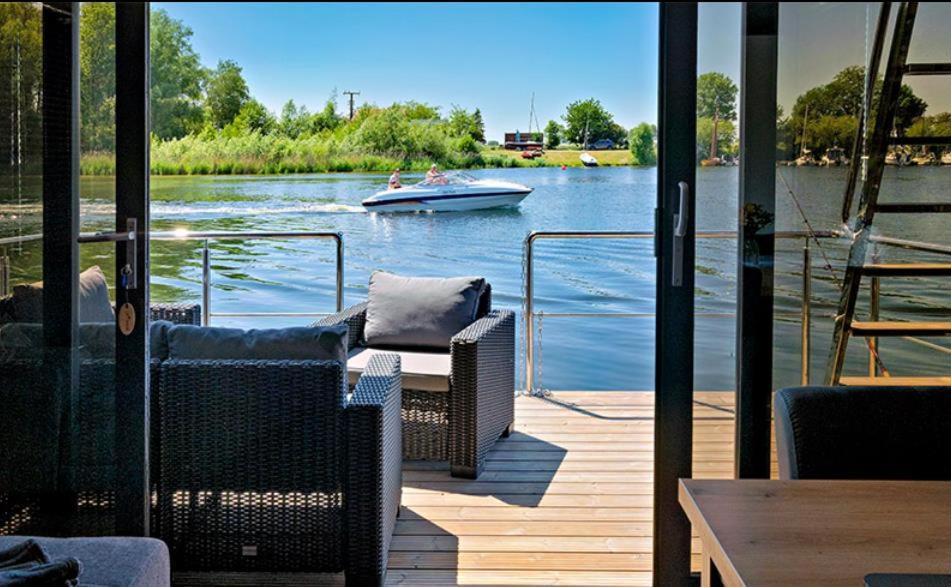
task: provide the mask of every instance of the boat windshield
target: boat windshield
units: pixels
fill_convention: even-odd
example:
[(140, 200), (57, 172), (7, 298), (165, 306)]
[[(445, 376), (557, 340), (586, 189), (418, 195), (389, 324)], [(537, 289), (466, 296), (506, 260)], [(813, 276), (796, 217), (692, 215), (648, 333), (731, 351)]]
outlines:
[(425, 179), (417, 184), (418, 186), (437, 185), (459, 185), (471, 183), (477, 181), (475, 177), (466, 173), (457, 171), (453, 171), (444, 173), (433, 179)]

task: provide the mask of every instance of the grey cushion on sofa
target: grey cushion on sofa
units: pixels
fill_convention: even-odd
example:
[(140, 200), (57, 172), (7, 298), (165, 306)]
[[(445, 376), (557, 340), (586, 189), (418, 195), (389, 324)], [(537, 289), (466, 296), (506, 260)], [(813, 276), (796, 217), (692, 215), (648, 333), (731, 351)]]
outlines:
[(255, 329), (249, 330), (178, 325), (168, 329), (167, 337), (170, 359), (199, 359), (220, 360), (261, 359), (284, 360), (335, 360), (346, 365), (348, 329), (346, 325), (323, 327), (296, 327), (280, 329)]
[[(41, 359), (43, 355), (43, 328), (41, 324), (33, 323), (9, 323), (0, 325), (0, 361), (31, 359)], [(84, 323), (79, 325), (79, 359), (115, 359), (116, 327), (114, 321), (104, 323)], [(155, 359), (164, 359), (168, 357), (167, 331), (173, 324), (167, 321), (155, 321), (150, 323), (150, 343), (151, 357)]]
[[(104, 275), (99, 266), (92, 266), (79, 275), (79, 319), (81, 323), (112, 322), (115, 317), (109, 297), (108, 286)], [(15, 286), (12, 293), (4, 302), (4, 320), (20, 322), (42, 322), (43, 302), (43, 281), (31, 284)]]
[(366, 347), (394, 347), (448, 350), (453, 336), (475, 321), (480, 297), (486, 285), (484, 278), (474, 277), (436, 278), (404, 277), (376, 270), (370, 277), (366, 322), (364, 332)]
[[(75, 538), (51, 538), (40, 537), (34, 538), (46, 551), (52, 559), (74, 557), (80, 561), (83, 569), (79, 579), (82, 587), (168, 587), (170, 583), (170, 566), (168, 549), (164, 543), (156, 539), (119, 537)], [(24, 536), (0, 536), (0, 550), (22, 542), (28, 538)]]

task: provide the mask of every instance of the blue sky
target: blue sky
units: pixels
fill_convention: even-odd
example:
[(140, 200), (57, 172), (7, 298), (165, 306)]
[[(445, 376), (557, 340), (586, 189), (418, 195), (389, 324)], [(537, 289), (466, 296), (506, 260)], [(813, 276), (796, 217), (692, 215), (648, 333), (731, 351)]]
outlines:
[[(395, 101), (416, 100), (440, 106), (445, 113), (454, 104), (483, 112), (489, 139), (500, 140), (504, 131), (528, 130), (530, 99), (534, 91), (538, 123), (560, 118), (569, 102), (590, 97), (598, 98), (622, 126), (630, 127), (642, 121), (657, 121), (657, 4), (647, 3), (188, 3), (154, 2), (194, 30), (193, 44), (206, 66), (213, 67), (219, 59), (233, 59), (242, 66), (253, 95), (276, 113), (288, 99), (319, 110), (333, 90), (340, 92), (339, 111), (345, 112), (344, 90), (360, 90), (358, 101), (387, 106)], [(877, 3), (783, 3), (780, 14), (779, 101), (788, 112), (797, 95), (829, 79), (844, 66), (864, 63), (867, 37), (874, 25)], [(698, 72), (722, 71), (739, 83), (741, 3), (703, 2), (699, 11)], [(925, 3), (921, 7), (911, 52), (913, 61), (951, 61), (945, 28), (951, 17), (951, 3)], [(908, 82), (929, 103), (931, 113), (951, 108), (951, 96), (941, 78), (917, 78)]]
[[(234, 59), (242, 66), (253, 95), (275, 112), (290, 98), (313, 109), (320, 108), (333, 90), (360, 90), (358, 100), (383, 105), (413, 99), (441, 106), (445, 113), (452, 104), (483, 111), (489, 139), (500, 139), (504, 130), (527, 130), (532, 91), (540, 125), (560, 117), (569, 101), (596, 96), (624, 127), (656, 119), (657, 47), (657, 6), (653, 4), (413, 4), (271, 4), (154, 3), (194, 29), (193, 44), (207, 66), (214, 66), (219, 59)], [(346, 104), (341, 94), (339, 106), (342, 112)]]

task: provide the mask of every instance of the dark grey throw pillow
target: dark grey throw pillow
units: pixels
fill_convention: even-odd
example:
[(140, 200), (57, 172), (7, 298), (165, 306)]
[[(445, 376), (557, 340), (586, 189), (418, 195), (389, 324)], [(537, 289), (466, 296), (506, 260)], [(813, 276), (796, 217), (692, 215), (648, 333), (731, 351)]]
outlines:
[(346, 365), (348, 329), (346, 325), (326, 327), (296, 327), (280, 329), (254, 329), (250, 330), (204, 327), (188, 325), (175, 325), (167, 331), (169, 359), (218, 359), (249, 360), (260, 359), (283, 360), (334, 360)]
[[(108, 287), (104, 274), (99, 266), (92, 266), (79, 275), (79, 322), (84, 323), (97, 323), (114, 322), (115, 315), (110, 301)], [(43, 281), (31, 284), (14, 286), (13, 292), (3, 303), (5, 317), (11, 321), (33, 323), (43, 322)]]
[(451, 337), (475, 321), (478, 309), (479, 299), (486, 286), (484, 278), (478, 277), (435, 278), (413, 277), (404, 277), (376, 270), (370, 278), (367, 313), (364, 335), (366, 345), (372, 347), (409, 347), (425, 349), (449, 350)]

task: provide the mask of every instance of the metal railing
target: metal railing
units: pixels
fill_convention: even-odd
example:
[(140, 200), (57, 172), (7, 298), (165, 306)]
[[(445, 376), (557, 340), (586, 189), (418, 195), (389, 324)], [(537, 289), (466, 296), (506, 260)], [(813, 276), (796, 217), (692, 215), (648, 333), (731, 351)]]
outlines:
[[(239, 239), (304, 239), (333, 240), (336, 248), (335, 267), (336, 271), (335, 294), (335, 307), (338, 312), (343, 309), (344, 299), (344, 238), (341, 232), (296, 231), (211, 231), (195, 232), (184, 230), (178, 230), (169, 232), (152, 232), (149, 236), (150, 240), (171, 241), (181, 241), (198, 240), (202, 241), (201, 277), (202, 324), (207, 326), (212, 316), (225, 317), (321, 317), (328, 313), (292, 312), (212, 312), (212, 297), (211, 242), (216, 240)], [(84, 233), (77, 239), (80, 244), (110, 242), (118, 242), (129, 239), (128, 233)], [(0, 246), (18, 245), (26, 242), (42, 240), (43, 234), (27, 235), (0, 239)], [(4, 285), (8, 281), (9, 261), (3, 254), (0, 258), (0, 285)], [(0, 295), (5, 294), (7, 290), (2, 288)]]
[(212, 312), (212, 300), (211, 296), (212, 286), (211, 253), (210, 243), (215, 240), (230, 239), (302, 239), (334, 240), (336, 248), (336, 282), (335, 287), (336, 311), (342, 311), (344, 302), (344, 242), (342, 232), (290, 231), (267, 231), (241, 232), (215, 231), (196, 232), (180, 231), (150, 233), (150, 240), (176, 241), (183, 240), (202, 240), (202, 324), (208, 326), (212, 316), (231, 317), (321, 317), (327, 313), (293, 312)]
[[(534, 282), (534, 244), (540, 240), (593, 239), (655, 239), (654, 231), (533, 231), (524, 240), (525, 273), (523, 277), (525, 295), (523, 317), (525, 328), (524, 342), (525, 346), (525, 393), (534, 393), (538, 391), (535, 386), (535, 317), (542, 316), (551, 318), (566, 317), (593, 317), (597, 318), (614, 317), (653, 317), (655, 313), (635, 313), (613, 312), (609, 313), (583, 312), (537, 313), (534, 308), (535, 287)], [(811, 284), (812, 278), (810, 248), (810, 241), (815, 238), (837, 238), (842, 235), (835, 231), (821, 231), (814, 233), (803, 231), (780, 231), (775, 233), (776, 239), (803, 239), (803, 294), (801, 300), (801, 378), (805, 385), (809, 379), (809, 359), (811, 352)], [(696, 239), (737, 239), (737, 231), (696, 231)], [(734, 317), (736, 313), (722, 313), (702, 312), (694, 316), (713, 318)]]
[[(534, 243), (541, 240), (592, 239), (655, 239), (655, 233), (651, 231), (533, 231), (525, 238), (524, 245), (525, 272), (523, 276), (525, 297), (523, 315), (525, 327), (524, 341), (525, 347), (525, 394), (540, 391), (535, 388), (535, 317), (540, 316), (556, 318), (561, 317), (653, 317), (654, 313), (630, 313), (616, 312), (608, 313), (586, 312), (537, 313), (534, 307), (535, 286), (534, 281)], [(846, 235), (839, 231), (776, 231), (775, 239), (803, 239), (802, 268), (802, 289), (800, 301), (800, 379), (802, 386), (810, 383), (811, 370), (810, 365), (812, 342), (812, 312), (813, 282), (811, 243), (824, 239), (838, 239)], [(951, 256), (951, 246), (873, 235), (869, 240), (875, 244)], [(697, 231), (696, 239), (735, 239), (738, 234), (734, 231)], [(871, 304), (872, 320), (878, 319), (880, 288), (877, 277), (871, 280)], [(950, 355), (951, 349), (916, 337), (906, 336), (904, 340)], [(869, 365), (870, 375), (878, 374), (874, 354), (870, 350)], [(699, 317), (732, 317), (736, 314), (708, 313), (694, 314)], [(877, 349), (877, 339), (870, 341), (871, 349)]]

